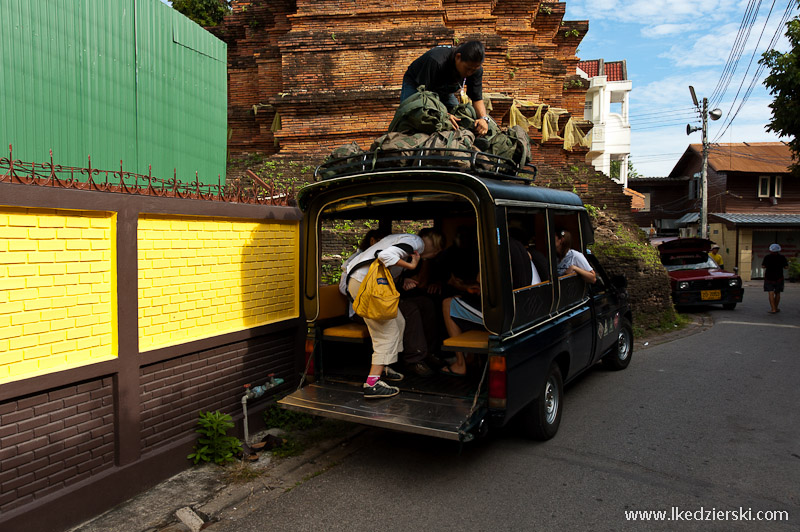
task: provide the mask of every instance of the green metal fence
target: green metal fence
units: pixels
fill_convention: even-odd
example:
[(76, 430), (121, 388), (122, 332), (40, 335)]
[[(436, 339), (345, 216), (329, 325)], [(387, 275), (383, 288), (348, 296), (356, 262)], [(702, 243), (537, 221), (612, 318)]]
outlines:
[(219, 174), (224, 180), (227, 132), (227, 49), (224, 43), (159, 0), (0, 0), (0, 144), (14, 146), (14, 157), (28, 161), (49, 161), (51, 148), (56, 163), (84, 167), (90, 154), (92, 168), (119, 169), (121, 159), (125, 170), (146, 175), (151, 164), (154, 177), (169, 178), (176, 169), (179, 181), (194, 181), (196, 172), (201, 183), (217, 183)]

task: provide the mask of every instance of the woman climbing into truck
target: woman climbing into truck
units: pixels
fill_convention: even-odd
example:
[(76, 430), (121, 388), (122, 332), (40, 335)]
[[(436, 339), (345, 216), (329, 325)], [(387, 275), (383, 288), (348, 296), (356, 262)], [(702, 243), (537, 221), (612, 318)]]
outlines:
[[(383, 263), (390, 271), (394, 279), (398, 278), (403, 270), (414, 270), (421, 259), (434, 258), (443, 248), (443, 237), (440, 232), (431, 228), (420, 230), (419, 235), (407, 234), (394, 234), (387, 236), (365, 250), (352, 260), (347, 272), (349, 279), (347, 286), (351, 296), (357, 294), (369, 268), (364, 263), (365, 259), (375, 258)], [(403, 336), (406, 324), (402, 313), (398, 310), (396, 318), (386, 320), (375, 320), (364, 318), (372, 343), (372, 364), (366, 381), (363, 386), (364, 398), (383, 398), (395, 396), (399, 393), (399, 389), (384, 382), (381, 377), (391, 381), (400, 381), (405, 377), (388, 366), (397, 361), (399, 352), (403, 350)]]

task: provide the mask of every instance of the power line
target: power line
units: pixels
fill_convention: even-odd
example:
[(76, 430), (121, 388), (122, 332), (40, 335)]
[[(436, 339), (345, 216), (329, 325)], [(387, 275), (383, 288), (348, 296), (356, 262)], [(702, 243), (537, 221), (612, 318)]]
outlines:
[(752, 53), (746, 70), (742, 77), (742, 79), (738, 88), (736, 94), (733, 99), (730, 109), (732, 109), (735, 104), (751, 66), (759, 45), (763, 36), (768, 23), (775, 5), (775, 0), (773, 0), (763, 26), (757, 42), (754, 48)]
[(746, 9), (736, 37), (729, 53), (728, 59), (718, 82), (709, 100), (714, 106), (720, 100), (726, 91), (734, 75), (746, 43), (758, 12), (758, 8), (762, 0), (758, 0), (758, 5), (757, 7), (754, 0), (750, 0)]
[[(733, 115), (728, 118), (724, 128), (715, 138), (713, 142), (717, 142), (723, 136), (734, 120), (749, 98), (756, 83), (759, 79), (766, 65), (761, 62), (758, 68), (754, 74), (748, 87), (738, 107)], [(780, 37), (782, 28), (786, 25), (791, 15), (793, 1), (791, 0), (787, 4), (786, 9), (771, 39), (767, 49), (773, 49), (775, 45)]]

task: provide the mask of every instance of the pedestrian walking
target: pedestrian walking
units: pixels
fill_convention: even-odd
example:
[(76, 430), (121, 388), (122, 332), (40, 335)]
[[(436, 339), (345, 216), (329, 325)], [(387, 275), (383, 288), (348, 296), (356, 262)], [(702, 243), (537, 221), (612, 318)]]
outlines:
[(783, 270), (788, 267), (788, 262), (785, 256), (780, 254), (781, 247), (778, 243), (774, 243), (769, 246), (770, 254), (765, 257), (762, 262), (762, 266), (764, 269), (764, 291), (768, 293), (771, 310), (768, 312), (774, 314), (780, 312), (779, 306), (781, 295), (784, 289), (784, 277)]

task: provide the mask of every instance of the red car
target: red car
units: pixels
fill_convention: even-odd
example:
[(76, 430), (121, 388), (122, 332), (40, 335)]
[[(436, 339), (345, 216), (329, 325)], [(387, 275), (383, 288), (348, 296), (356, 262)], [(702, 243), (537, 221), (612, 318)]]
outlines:
[(658, 247), (661, 259), (670, 276), (673, 303), (677, 306), (720, 304), (726, 309), (733, 310), (743, 297), (742, 280), (737, 274), (725, 271), (707, 254), (713, 244), (709, 239), (695, 238), (677, 238), (663, 241)]

